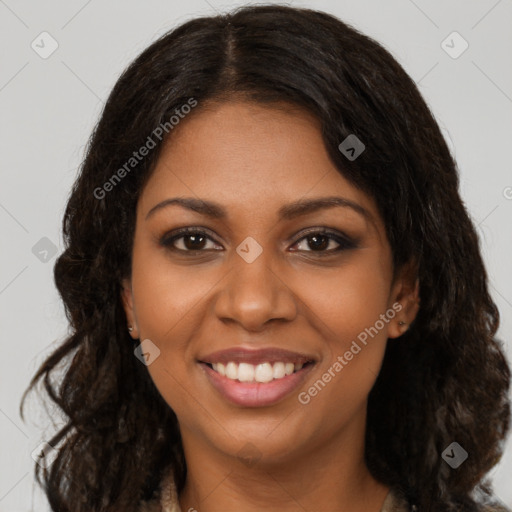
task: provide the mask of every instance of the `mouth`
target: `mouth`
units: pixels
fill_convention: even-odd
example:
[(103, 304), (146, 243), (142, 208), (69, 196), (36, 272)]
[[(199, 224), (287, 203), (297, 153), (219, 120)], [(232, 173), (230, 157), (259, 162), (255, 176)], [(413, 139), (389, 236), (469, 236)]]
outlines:
[(264, 362), (257, 365), (246, 363), (238, 363), (234, 361), (230, 361), (226, 364), (220, 363), (204, 363), (214, 371), (220, 375), (234, 381), (252, 383), (250, 382), (261, 383), (266, 383), (282, 379), (299, 371), (306, 366), (314, 364), (312, 360), (304, 363), (296, 363), (279, 361), (274, 363), (269, 362)]
[(238, 348), (217, 352), (204, 357), (197, 361), (202, 368), (210, 383), (225, 399), (234, 404), (245, 407), (260, 407), (274, 404), (282, 400), (301, 384), (305, 377), (317, 362), (314, 357), (305, 354), (276, 349), (249, 350)]

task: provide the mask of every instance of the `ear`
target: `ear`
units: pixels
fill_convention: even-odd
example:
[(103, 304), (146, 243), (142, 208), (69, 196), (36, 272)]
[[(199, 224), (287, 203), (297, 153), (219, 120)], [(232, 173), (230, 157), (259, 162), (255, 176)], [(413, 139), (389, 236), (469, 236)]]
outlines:
[(136, 317), (134, 305), (132, 288), (131, 283), (131, 279), (126, 278), (121, 281), (121, 297), (127, 320), (127, 328), (131, 327), (133, 329), (129, 333), (133, 339), (138, 339), (139, 337), (138, 327)]
[(402, 267), (395, 279), (390, 297), (390, 308), (397, 312), (395, 316), (390, 322), (388, 330), (388, 338), (398, 338), (407, 331), (416, 317), (420, 307), (419, 286), (419, 279), (417, 276), (417, 266), (416, 262), (410, 262)]

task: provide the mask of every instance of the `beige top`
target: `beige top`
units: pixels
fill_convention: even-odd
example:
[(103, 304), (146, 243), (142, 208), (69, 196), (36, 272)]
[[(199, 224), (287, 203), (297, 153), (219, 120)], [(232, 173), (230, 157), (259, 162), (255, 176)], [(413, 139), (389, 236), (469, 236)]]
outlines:
[[(142, 502), (140, 506), (139, 512), (186, 512), (181, 510), (175, 485), (172, 474), (162, 480), (162, 485), (165, 480), (169, 483), (160, 490), (160, 498), (156, 498), (150, 501)], [(400, 493), (391, 489), (386, 497), (380, 512), (409, 512), (409, 508), (405, 500)], [(193, 508), (190, 512), (194, 512)]]

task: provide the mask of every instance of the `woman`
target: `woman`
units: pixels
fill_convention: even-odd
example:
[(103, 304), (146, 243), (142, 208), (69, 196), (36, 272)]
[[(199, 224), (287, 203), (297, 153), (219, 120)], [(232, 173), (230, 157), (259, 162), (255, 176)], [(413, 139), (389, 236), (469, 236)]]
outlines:
[[(169, 32), (143, 52), (118, 80), (103, 111), (67, 206), (63, 227), (67, 247), (55, 265), (55, 277), (73, 332), (34, 375), (31, 386), (43, 378), (50, 397), (70, 419), (49, 443), (58, 454), (43, 472), (46, 493), (53, 511), (157, 510), (208, 511), (302, 510), (317, 511), (454, 511), (501, 510), (484, 475), (498, 462), (509, 425), (509, 369), (496, 334), (499, 314), (490, 296), (476, 233), (458, 193), (458, 172), (437, 124), (412, 80), (381, 45), (326, 13), (280, 6), (245, 7), (227, 15), (192, 20)], [(50, 378), (60, 365), (67, 365), (59, 383)]]

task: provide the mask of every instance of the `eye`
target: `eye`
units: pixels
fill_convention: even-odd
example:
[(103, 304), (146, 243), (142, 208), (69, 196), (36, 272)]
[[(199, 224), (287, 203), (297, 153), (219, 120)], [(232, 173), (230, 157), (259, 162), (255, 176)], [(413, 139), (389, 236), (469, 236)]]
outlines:
[(214, 243), (214, 240), (203, 230), (195, 228), (184, 228), (170, 234), (164, 235), (160, 241), (161, 245), (172, 250), (187, 252), (191, 252), (209, 250), (219, 250), (214, 247), (207, 247), (209, 241)]
[[(357, 247), (357, 242), (353, 240), (346, 235), (323, 228), (314, 228), (296, 242), (293, 246), (300, 246), (293, 251), (316, 253), (320, 256), (329, 255)], [(221, 250), (210, 235), (204, 230), (197, 228), (184, 228), (163, 236), (160, 241), (161, 245), (171, 250), (185, 252), (204, 252), (207, 250)]]
[[(308, 252), (321, 253), (318, 255), (332, 255), (333, 253), (337, 253), (343, 250), (352, 249), (357, 247), (357, 243), (353, 240), (345, 235), (325, 229), (317, 229), (310, 231), (298, 241), (295, 245), (302, 245), (302, 251)], [(303, 248), (305, 247), (310, 247), (310, 250)]]

